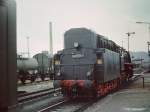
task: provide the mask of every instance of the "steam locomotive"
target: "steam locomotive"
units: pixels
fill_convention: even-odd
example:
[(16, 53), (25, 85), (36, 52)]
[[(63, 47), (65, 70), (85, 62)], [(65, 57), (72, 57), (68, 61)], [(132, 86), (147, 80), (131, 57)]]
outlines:
[(62, 91), (62, 95), (70, 97), (75, 96), (101, 96), (105, 95), (110, 92), (117, 89), (122, 83), (127, 81), (132, 77), (133, 73), (133, 66), (131, 62), (130, 54), (126, 50), (119, 46), (114, 42), (101, 35), (97, 34), (94, 32), (86, 28), (73, 28), (65, 32), (64, 37), (64, 49), (60, 51), (57, 52), (54, 57), (54, 88), (61, 87)]

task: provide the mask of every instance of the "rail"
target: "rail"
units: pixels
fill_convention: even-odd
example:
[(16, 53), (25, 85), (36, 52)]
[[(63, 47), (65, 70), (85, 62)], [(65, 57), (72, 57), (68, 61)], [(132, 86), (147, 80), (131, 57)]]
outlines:
[(36, 99), (36, 98), (44, 96), (55, 93), (56, 92), (60, 92), (61, 90), (61, 88), (57, 88), (57, 89), (52, 88), (50, 89), (46, 89), (34, 92), (30, 93), (26, 93), (18, 95), (18, 101), (19, 103), (31, 100)]
[(63, 104), (69, 101), (68, 99), (64, 99), (64, 100), (58, 102), (54, 104), (50, 105), (49, 106), (38, 111), (39, 112), (45, 112), (51, 109)]

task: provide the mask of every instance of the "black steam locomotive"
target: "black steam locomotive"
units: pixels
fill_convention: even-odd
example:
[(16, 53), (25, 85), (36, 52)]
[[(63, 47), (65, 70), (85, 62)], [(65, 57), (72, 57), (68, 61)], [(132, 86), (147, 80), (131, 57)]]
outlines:
[(98, 96), (102, 96), (116, 89), (120, 86), (122, 82), (126, 81), (133, 76), (133, 68), (132, 66), (130, 57), (129, 52), (125, 51), (122, 47), (120, 47), (114, 42), (108, 39), (101, 35), (99, 35), (88, 29), (84, 28), (74, 28), (65, 32), (64, 37), (64, 48), (62, 51), (58, 51), (58, 52), (54, 57), (54, 73), (55, 71), (54, 80), (54, 87), (61, 87), (63, 95), (68, 96), (85, 96), (89, 95)]

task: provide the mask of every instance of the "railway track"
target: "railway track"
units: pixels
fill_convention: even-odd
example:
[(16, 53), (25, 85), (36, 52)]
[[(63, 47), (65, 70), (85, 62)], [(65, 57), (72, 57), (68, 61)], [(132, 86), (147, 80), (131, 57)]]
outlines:
[(63, 100), (58, 102), (50, 105), (49, 106), (42, 109), (37, 112), (46, 112), (51, 110), (52, 109), (62, 105), (70, 100), (66, 99), (65, 99)]
[(65, 99), (54, 104), (49, 105), (49, 106), (42, 109), (37, 112), (54, 112), (52, 111), (57, 112), (58, 110), (58, 112), (62, 111), (63, 112), (67, 111), (68, 112), (81, 112), (88, 108), (90, 106), (97, 101), (99, 100), (87, 99), (67, 99), (63, 98)]
[(85, 110), (90, 106), (94, 104), (94, 103), (98, 101), (99, 100), (95, 100), (91, 101), (87, 103), (86, 103), (79, 108), (73, 111), (74, 112), (83, 112)]
[[(56, 111), (54, 112), (61, 111), (65, 111), (63, 112), (67, 111), (76, 112), (81, 112), (88, 108), (90, 106), (94, 103), (101, 99), (100, 97), (100, 99), (92, 100), (85, 102), (80, 101), (82, 102), (78, 101), (80, 102), (74, 102), (74, 100), (71, 100), (65, 99), (61, 101), (54, 104), (49, 105), (49, 106), (42, 109), (37, 112), (49, 112), (53, 111), (51, 112)], [(135, 75), (129, 83), (131, 83), (135, 81), (141, 77), (142, 73), (138, 75)]]
[[(52, 89), (48, 89), (42, 90), (36, 92), (30, 93), (26, 93), (18, 95), (18, 101), (20, 104), (24, 104), (24, 102), (28, 102), (26, 104), (31, 101), (36, 102), (39, 98), (41, 99), (43, 95), (45, 99), (45, 96), (49, 98), (50, 98), (50, 102), (48, 103), (43, 104), (43, 106), (39, 107), (38, 106), (36, 112), (52, 112), (56, 111), (54, 112), (60, 111), (58, 112), (62, 111), (67, 112), (65, 111), (70, 112), (81, 112), (85, 110), (89, 107), (94, 103), (105, 97), (103, 97), (99, 99), (95, 100), (91, 100), (83, 101), (81, 100), (77, 101), (73, 99), (67, 99), (63, 97), (60, 98), (62, 99), (58, 99), (56, 96), (55, 98), (59, 100), (51, 100), (51, 96), (47, 96), (50, 95), (51, 95), (55, 93), (60, 93), (60, 90), (62, 89), (58, 89), (54, 90), (52, 87)], [(131, 81), (128, 83), (131, 83), (138, 79), (142, 75), (135, 75)], [(131, 84), (127, 85), (129, 84), (126, 85), (128, 86)], [(119, 88), (122, 89), (124, 88)], [(61, 96), (60, 94), (59, 96)]]
[(29, 93), (25, 93), (18, 95), (18, 102), (20, 103), (35, 99), (39, 97), (40, 97), (48, 95), (55, 93), (58, 93), (62, 90), (59, 88), (55, 89), (53, 88), (49, 88), (51, 89), (46, 89), (34, 92)]

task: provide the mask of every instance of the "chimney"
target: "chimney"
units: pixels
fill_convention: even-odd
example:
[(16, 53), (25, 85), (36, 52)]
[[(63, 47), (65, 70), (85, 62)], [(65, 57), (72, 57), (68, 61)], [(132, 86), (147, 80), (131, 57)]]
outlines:
[(49, 45), (50, 49), (49, 47), (49, 52), (52, 56), (53, 54), (53, 46), (52, 33), (52, 22), (49, 22), (49, 27), (50, 37), (50, 41), (49, 39), (50, 43), (49, 42), (50, 46)]

